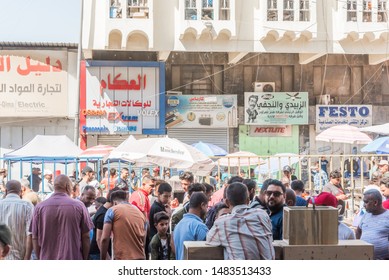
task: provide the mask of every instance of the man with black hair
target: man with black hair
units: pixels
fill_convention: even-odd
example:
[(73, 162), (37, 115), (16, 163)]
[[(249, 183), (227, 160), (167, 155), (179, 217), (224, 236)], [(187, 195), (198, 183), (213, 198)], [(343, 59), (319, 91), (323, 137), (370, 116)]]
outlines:
[(124, 166), (121, 170), (120, 177), (121, 178), (117, 179), (115, 186), (121, 188), (121, 189), (125, 188), (129, 189), (129, 185), (127, 180), (129, 175), (129, 169), (125, 167)]
[(271, 180), (265, 193), (266, 204), (268, 209), (269, 209), (269, 213), (272, 225), (273, 240), (282, 240), (283, 236), (283, 209), (285, 205), (286, 193), (286, 188), (281, 181), (277, 180)]
[[(101, 237), (102, 235), (104, 223), (104, 219), (105, 215), (108, 210), (108, 209), (112, 207), (111, 198), (111, 194), (116, 191), (120, 190), (120, 188), (116, 187), (109, 191), (106, 198), (106, 202), (100, 207), (97, 210), (93, 218), (93, 222), (94, 226), (89, 255), (89, 259), (94, 260), (100, 260)], [(109, 256), (111, 253), (111, 240), (109, 240), (108, 250)]]
[(181, 182), (181, 186), (185, 192), (183, 201), (184, 205), (187, 201), (189, 201), (188, 193), (188, 189), (191, 184), (193, 184), (194, 180), (194, 176), (192, 172), (187, 171), (183, 173), (179, 176), (179, 178)]
[(265, 193), (268, 187), (270, 181), (271, 183), (272, 179), (266, 179), (263, 183), (259, 193), (259, 196), (254, 197), (253, 201), (250, 205), (250, 208), (257, 208), (261, 209), (265, 211), (269, 211), (268, 210), (266, 203)]
[(7, 225), (3, 224), (0, 224), (0, 260), (2, 260), (9, 254), (11, 246), (12, 240), (12, 234), (10, 229)]
[(208, 205), (208, 197), (202, 192), (196, 192), (191, 195), (189, 203), (189, 213), (184, 214), (183, 218), (177, 225), (173, 233), (176, 257), (177, 260), (181, 260), (184, 259), (184, 248), (183, 241), (204, 241), (206, 238), (208, 230), (207, 226), (204, 224), (203, 220), (206, 214)]
[(291, 189), (295, 192), (296, 196), (296, 202), (295, 206), (306, 206), (307, 204), (307, 202), (302, 196), (305, 190), (304, 187), (304, 183), (300, 180), (295, 180), (291, 182)]
[(271, 222), (267, 213), (260, 209), (253, 209), (248, 206), (249, 200), (249, 196), (247, 188), (244, 184), (237, 182), (229, 185), (226, 192), (226, 203), (231, 210), (231, 214), (219, 217), (215, 222), (213, 226), (207, 234), (206, 244), (213, 246), (220, 246), (224, 247), (224, 259), (229, 260), (257, 260), (262, 259), (271, 260), (275, 258), (274, 249), (272, 243), (272, 237)]
[[(184, 215), (185, 214), (189, 212), (189, 201), (183, 205), (183, 207), (177, 210), (173, 213), (171, 224), (171, 229), (173, 232), (176, 226), (182, 219)], [(190, 200), (191, 195), (196, 192), (200, 192), (205, 193), (206, 191), (206, 189), (204, 185), (200, 183), (193, 183), (195, 184), (191, 184), (188, 189), (188, 196)]]
[(249, 194), (250, 204), (253, 201), (255, 194), (257, 186), (257, 184), (254, 180), (250, 179), (244, 179), (242, 183), (248, 188)]
[(107, 254), (110, 237), (112, 233), (114, 234), (113, 245), (113, 254), (115, 260), (145, 260), (146, 219), (145, 216), (141, 213), (137, 207), (128, 202), (128, 192), (119, 190), (111, 193), (111, 201), (114, 205), (107, 212), (104, 219), (104, 225), (101, 240), (100, 260), (107, 260)]
[(170, 184), (169, 184), (165, 182), (159, 185), (157, 193), (157, 198), (152, 205), (149, 213), (150, 235), (150, 241), (157, 232), (157, 230), (155, 226), (154, 216), (155, 214), (163, 211), (167, 213), (171, 214), (170, 204), (170, 200), (172, 192), (172, 188)]

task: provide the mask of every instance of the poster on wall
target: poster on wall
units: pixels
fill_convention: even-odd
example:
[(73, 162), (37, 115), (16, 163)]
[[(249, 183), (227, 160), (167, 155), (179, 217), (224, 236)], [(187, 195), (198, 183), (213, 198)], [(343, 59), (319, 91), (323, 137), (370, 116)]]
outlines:
[(164, 77), (161, 81), (161, 71), (165, 71), (161, 63), (139, 62), (140, 63), (127, 62), (127, 64), (122, 66), (119, 62), (112, 62), (112, 66), (96, 66), (100, 64), (95, 60), (90, 67), (87, 67), (86, 80), (86, 108), (80, 112), (86, 119), (86, 123), (82, 128), (83, 132), (87, 134), (165, 134), (164, 121)]
[(220, 128), (237, 127), (238, 123), (237, 116), (237, 95), (174, 95), (166, 97), (166, 115), (165, 122), (166, 128), (212, 128), (210, 127)]
[(9, 50), (0, 52), (0, 117), (40, 117), (45, 116), (68, 117), (68, 56), (66, 51), (52, 51), (28, 50), (18, 51)]
[(316, 105), (316, 132), (321, 132), (333, 126), (340, 125), (350, 125), (358, 127), (366, 127), (372, 125), (373, 112), (372, 105)]
[(308, 114), (309, 110), (308, 93), (306, 92), (249, 92), (245, 92), (244, 113), (246, 125), (282, 125), (280, 124), (289, 125), (299, 125), (308, 124)]

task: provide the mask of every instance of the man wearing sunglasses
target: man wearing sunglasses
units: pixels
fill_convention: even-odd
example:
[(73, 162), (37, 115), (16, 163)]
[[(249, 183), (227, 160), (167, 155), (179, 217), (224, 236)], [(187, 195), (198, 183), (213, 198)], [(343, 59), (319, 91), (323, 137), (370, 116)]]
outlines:
[(283, 236), (283, 209), (285, 205), (285, 198), (286, 188), (281, 181), (277, 180), (271, 180), (265, 193), (265, 198), (266, 204), (269, 210), (269, 213), (272, 225), (273, 240), (282, 240)]

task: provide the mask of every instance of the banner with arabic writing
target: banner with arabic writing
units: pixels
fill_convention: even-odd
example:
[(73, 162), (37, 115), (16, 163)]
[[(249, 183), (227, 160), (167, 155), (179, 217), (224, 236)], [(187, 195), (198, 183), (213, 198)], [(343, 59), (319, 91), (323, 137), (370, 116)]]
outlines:
[(176, 128), (193, 128), (216, 127), (220, 128), (237, 127), (238, 123), (237, 114), (237, 95), (174, 95), (166, 97), (166, 116), (165, 123), (167, 128), (175, 127)]
[(68, 56), (66, 51), (40, 51), (36, 50), (20, 51), (6, 50), (8, 51), (0, 51), (0, 117), (39, 117), (43, 116), (68, 117)]
[(358, 127), (367, 127), (372, 125), (373, 112), (372, 105), (316, 105), (316, 133), (321, 132), (333, 126), (340, 125), (350, 125)]
[(309, 111), (308, 92), (245, 92), (245, 106), (244, 110), (245, 122), (246, 125), (255, 125), (259, 124), (266, 125), (282, 124), (293, 125), (299, 125), (308, 124), (308, 113)]
[(160, 63), (146, 63), (138, 62), (137, 66), (131, 67), (132, 62), (127, 62), (127, 66), (121, 66), (124, 62), (121, 61), (117, 62), (113, 62), (112, 66), (107, 66), (87, 67), (86, 83), (87, 87), (86, 92), (86, 109), (80, 112), (86, 119), (86, 124), (82, 129), (84, 133), (89, 134), (165, 134), (164, 123), (164, 108), (161, 112), (160, 104), (164, 105), (164, 83), (161, 85), (160, 77), (162, 68)]

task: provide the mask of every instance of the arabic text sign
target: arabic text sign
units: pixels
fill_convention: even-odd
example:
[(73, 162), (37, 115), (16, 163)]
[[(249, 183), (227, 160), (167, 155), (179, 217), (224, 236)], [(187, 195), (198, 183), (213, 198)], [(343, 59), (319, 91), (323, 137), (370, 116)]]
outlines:
[(237, 95), (175, 95), (166, 97), (166, 114), (165, 123), (167, 128), (175, 127), (180, 128), (222, 127), (224, 128), (229, 127), (237, 127)]
[(0, 51), (0, 117), (25, 117), (54, 116), (63, 117), (68, 116), (67, 67), (67, 52), (61, 51), (39, 51), (30, 50), (26, 51)]
[(260, 124), (264, 125), (281, 124), (293, 124), (297, 125), (302, 124), (308, 124), (308, 112), (309, 110), (308, 93), (306, 92), (245, 92), (245, 125), (256, 125)]
[(86, 124), (82, 129), (85, 133), (126, 134), (142, 134), (143, 129), (159, 129), (160, 123), (160, 116), (159, 112), (160, 104), (160, 92), (158, 67), (130, 67), (101, 66), (97, 67), (87, 67), (87, 76), (86, 109), (82, 113), (86, 118)]
[(366, 127), (372, 125), (372, 105), (316, 105), (316, 132), (321, 132), (333, 126), (340, 125), (352, 125), (358, 127)]

